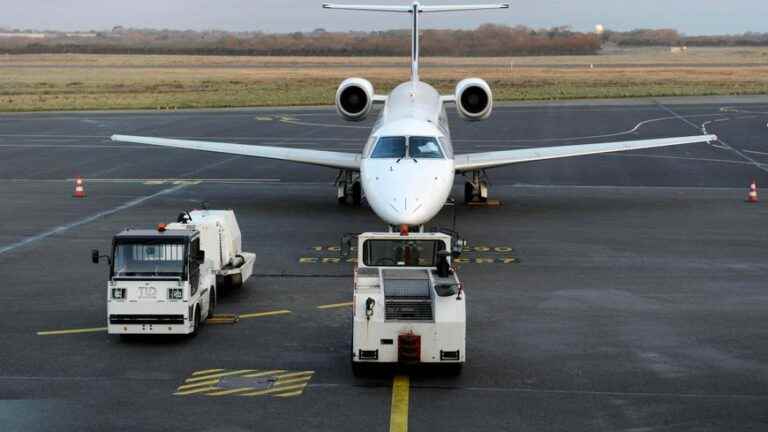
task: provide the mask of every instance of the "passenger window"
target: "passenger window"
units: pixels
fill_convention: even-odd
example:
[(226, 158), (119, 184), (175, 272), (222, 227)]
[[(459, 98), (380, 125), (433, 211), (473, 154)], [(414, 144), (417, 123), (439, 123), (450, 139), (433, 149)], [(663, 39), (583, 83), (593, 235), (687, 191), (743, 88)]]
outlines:
[(371, 155), (371, 158), (404, 158), (406, 153), (406, 138), (402, 136), (393, 136), (389, 137), (380, 137)]
[(410, 157), (417, 159), (422, 158), (431, 158), (440, 159), (444, 158), (442, 151), (436, 137), (409, 137), (409, 145)]

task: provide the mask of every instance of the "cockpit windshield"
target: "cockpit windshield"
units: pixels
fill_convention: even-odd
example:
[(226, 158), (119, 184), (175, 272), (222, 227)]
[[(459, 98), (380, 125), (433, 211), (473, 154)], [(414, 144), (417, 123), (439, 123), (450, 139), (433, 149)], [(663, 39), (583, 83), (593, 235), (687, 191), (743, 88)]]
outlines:
[(443, 159), (444, 155), (437, 137), (425, 136), (413, 136), (409, 137), (399, 136), (385, 136), (379, 138), (374, 149), (371, 153), (371, 158), (382, 158), (399, 159), (407, 157), (418, 159), (423, 158), (432, 159)]
[(417, 159), (422, 158), (429, 158), (442, 159), (443, 155), (436, 137), (416, 136), (411, 136), (409, 139), (409, 145), (408, 145), (410, 157)]
[(371, 158), (404, 158), (406, 154), (406, 137), (402, 136), (388, 136), (379, 138), (379, 139), (371, 155)]

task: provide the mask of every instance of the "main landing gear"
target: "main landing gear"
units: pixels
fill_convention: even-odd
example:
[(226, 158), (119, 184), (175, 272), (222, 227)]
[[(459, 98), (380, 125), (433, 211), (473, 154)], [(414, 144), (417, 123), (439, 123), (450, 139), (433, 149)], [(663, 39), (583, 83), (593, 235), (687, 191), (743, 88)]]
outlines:
[(466, 172), (464, 175), (469, 180), (465, 183), (464, 194), (464, 199), (465, 203), (484, 203), (488, 201), (488, 193), (489, 187), (487, 175), (484, 170), (473, 170), (471, 173), (471, 181)]
[(340, 170), (335, 182), (337, 187), (337, 199), (340, 204), (345, 204), (350, 201), (353, 206), (360, 206), (362, 202), (362, 189), (359, 172), (348, 170)]

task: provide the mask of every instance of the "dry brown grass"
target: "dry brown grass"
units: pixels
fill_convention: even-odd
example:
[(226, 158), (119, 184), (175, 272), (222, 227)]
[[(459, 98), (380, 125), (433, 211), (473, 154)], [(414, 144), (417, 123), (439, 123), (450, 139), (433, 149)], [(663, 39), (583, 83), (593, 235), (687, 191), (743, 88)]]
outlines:
[[(330, 104), (338, 82), (349, 76), (363, 76), (371, 80), (379, 91), (384, 92), (408, 77), (407, 60), (400, 58), (233, 57), (186, 56), (21, 55), (17, 56), (0, 56), (0, 110), (9, 111), (77, 109), (177, 108)], [(659, 96), (768, 94), (768, 49), (721, 49), (691, 49), (688, 54), (678, 55), (655, 49), (636, 50), (625, 54), (576, 57), (476, 58), (430, 58), (423, 61), (422, 79), (449, 93), (460, 78), (477, 75), (491, 82), (498, 100)]]

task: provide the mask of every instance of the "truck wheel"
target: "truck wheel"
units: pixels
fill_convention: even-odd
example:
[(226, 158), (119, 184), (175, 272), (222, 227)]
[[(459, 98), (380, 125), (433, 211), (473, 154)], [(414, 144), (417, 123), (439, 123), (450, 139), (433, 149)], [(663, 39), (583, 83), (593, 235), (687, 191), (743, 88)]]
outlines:
[(351, 361), (351, 363), (352, 373), (354, 377), (363, 377), (365, 374), (366, 370), (365, 365), (359, 362)]
[(207, 318), (210, 318), (214, 316), (214, 313), (216, 305), (216, 294), (215, 290), (212, 286), (210, 291), (209, 298), (209, 309)]
[(229, 277), (228, 284), (228, 288), (232, 290), (238, 290), (243, 287), (243, 283), (242, 274), (235, 274), (230, 276)]
[(449, 376), (457, 376), (461, 375), (463, 368), (464, 363), (459, 363), (457, 364), (447, 365), (447, 371), (446, 371)]
[(193, 337), (197, 335), (199, 331), (200, 325), (200, 317), (201, 317), (199, 308), (197, 306), (195, 309), (193, 326), (193, 330), (191, 334), (189, 334)]

